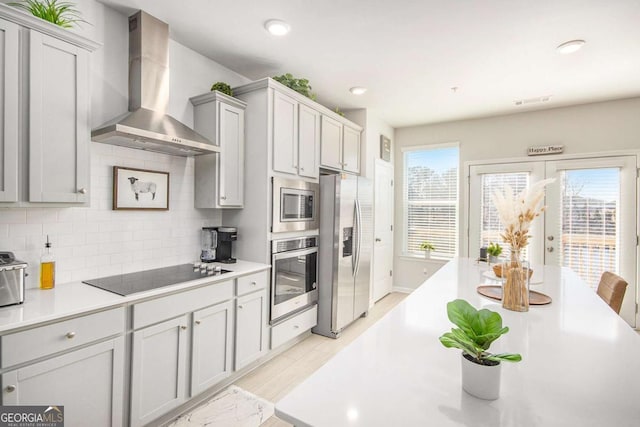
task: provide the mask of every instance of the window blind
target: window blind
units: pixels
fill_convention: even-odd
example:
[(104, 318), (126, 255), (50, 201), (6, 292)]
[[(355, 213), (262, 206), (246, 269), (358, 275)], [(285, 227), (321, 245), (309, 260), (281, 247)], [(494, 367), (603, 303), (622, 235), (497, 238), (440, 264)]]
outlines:
[[(481, 180), (481, 207), (480, 219), (481, 223), (480, 230), (480, 247), (487, 247), (491, 242), (498, 243), (502, 246), (503, 250), (501, 257), (507, 260), (510, 254), (510, 249), (508, 245), (504, 243), (501, 237), (504, 227), (500, 221), (499, 217), (492, 198), (495, 191), (504, 191), (505, 186), (508, 184), (516, 195), (529, 186), (529, 172), (515, 172), (513, 173), (497, 173), (483, 174)], [(526, 246), (521, 254), (524, 259), (528, 259)]]
[(618, 226), (619, 222), (620, 190), (620, 169), (615, 168), (567, 170), (561, 173), (562, 190), (561, 229), (561, 262), (563, 266), (570, 267), (593, 288), (596, 289), (603, 271), (619, 272), (619, 245), (620, 238)]
[(420, 247), (421, 243), (425, 241), (432, 243), (436, 250), (432, 252), (432, 257), (438, 259), (449, 259), (457, 254), (458, 228), (458, 148), (454, 147), (425, 149), (406, 151), (404, 155), (405, 190), (404, 194), (405, 236), (405, 252), (411, 254), (424, 254)]

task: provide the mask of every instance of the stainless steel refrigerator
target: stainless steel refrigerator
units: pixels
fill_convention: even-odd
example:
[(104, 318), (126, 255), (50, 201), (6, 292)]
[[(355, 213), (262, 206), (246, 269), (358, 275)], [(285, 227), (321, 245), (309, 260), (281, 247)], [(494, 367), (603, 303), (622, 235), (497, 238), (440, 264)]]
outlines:
[(373, 185), (369, 179), (344, 174), (326, 175), (320, 177), (320, 229), (318, 259), (319, 270), (318, 285), (319, 292), (318, 311), (318, 323), (312, 332), (334, 338), (337, 338), (345, 327), (368, 311), (370, 294), (370, 268), (373, 244)]

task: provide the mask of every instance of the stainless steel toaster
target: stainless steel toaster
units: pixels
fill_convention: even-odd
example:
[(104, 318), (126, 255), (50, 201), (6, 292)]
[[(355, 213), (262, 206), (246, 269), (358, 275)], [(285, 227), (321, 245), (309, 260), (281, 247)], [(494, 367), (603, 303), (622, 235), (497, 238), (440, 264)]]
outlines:
[(12, 252), (0, 252), (0, 307), (24, 303), (26, 269), (28, 265), (26, 262), (16, 260)]

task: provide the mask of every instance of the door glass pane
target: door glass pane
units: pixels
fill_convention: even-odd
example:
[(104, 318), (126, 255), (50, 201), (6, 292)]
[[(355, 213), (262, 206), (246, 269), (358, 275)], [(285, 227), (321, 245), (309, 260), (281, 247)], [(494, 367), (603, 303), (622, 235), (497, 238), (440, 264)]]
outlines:
[[(519, 193), (527, 187), (529, 183), (529, 172), (516, 172), (512, 173), (491, 173), (482, 175), (481, 187), (480, 240), (480, 247), (487, 247), (491, 242), (498, 243), (504, 248), (501, 257), (508, 258), (510, 251), (508, 245), (504, 243), (501, 237), (504, 227), (501, 223), (496, 209), (492, 200), (493, 195), (496, 190), (503, 191), (506, 185), (510, 186), (515, 194)], [(524, 258), (527, 259), (527, 247), (521, 253)]]
[(619, 238), (620, 168), (603, 168), (601, 169), (590, 169), (568, 170), (561, 172), (562, 191), (561, 226), (561, 265), (572, 269), (593, 288), (597, 288), (602, 271), (619, 272)]

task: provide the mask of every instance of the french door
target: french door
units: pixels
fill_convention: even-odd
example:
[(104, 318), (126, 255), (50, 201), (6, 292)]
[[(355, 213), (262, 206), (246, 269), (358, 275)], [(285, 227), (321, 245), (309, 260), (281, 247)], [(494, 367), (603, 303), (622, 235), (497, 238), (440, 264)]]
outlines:
[(479, 247), (488, 245), (489, 241), (500, 241), (499, 234), (502, 228), (498, 220), (490, 196), (496, 188), (502, 189), (508, 183), (517, 193), (531, 183), (544, 178), (556, 178), (555, 182), (546, 187), (546, 212), (535, 222), (531, 230), (531, 240), (525, 257), (534, 265), (540, 263), (570, 267), (595, 291), (603, 271), (610, 271), (620, 275), (629, 283), (620, 314), (623, 319), (633, 326), (640, 323), (636, 316), (637, 288), (637, 216), (636, 155), (598, 158), (526, 162), (505, 164), (475, 165), (470, 167), (469, 194), (469, 235), (468, 256), (476, 258)]

